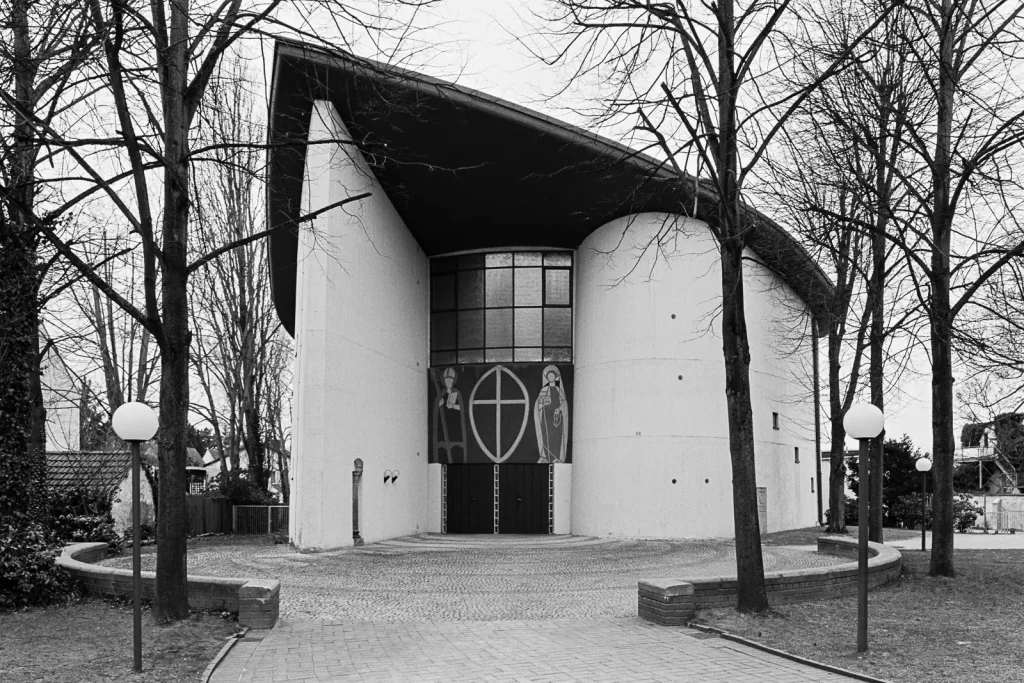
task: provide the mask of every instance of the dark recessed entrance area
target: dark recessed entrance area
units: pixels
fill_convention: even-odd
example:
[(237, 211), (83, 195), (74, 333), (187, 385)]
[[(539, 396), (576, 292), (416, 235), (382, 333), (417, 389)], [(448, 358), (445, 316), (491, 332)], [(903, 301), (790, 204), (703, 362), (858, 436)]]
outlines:
[[(543, 464), (512, 464), (490, 465), (459, 464), (445, 466), (446, 490), (446, 533), (464, 533), (483, 534), (495, 532), (495, 502), (497, 501), (497, 532), (507, 534), (546, 534), (550, 532), (550, 466)], [(494, 476), (497, 468), (497, 482)]]

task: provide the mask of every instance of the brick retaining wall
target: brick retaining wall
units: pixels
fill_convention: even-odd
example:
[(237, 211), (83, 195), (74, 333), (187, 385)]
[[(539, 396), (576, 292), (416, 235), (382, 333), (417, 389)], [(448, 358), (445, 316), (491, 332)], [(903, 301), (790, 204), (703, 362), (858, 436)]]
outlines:
[[(697, 609), (735, 606), (737, 601), (737, 582), (735, 577), (684, 579), (651, 579), (638, 581), (638, 613), (640, 617), (664, 625), (684, 625), (693, 618)], [(765, 581), (769, 603), (775, 605), (857, 594), (858, 565), (855, 561), (836, 565), (765, 573)], [(869, 543), (868, 580), (869, 589), (879, 586), (901, 576), (901, 555), (894, 549), (881, 544)], [(818, 538), (818, 552), (856, 559), (858, 554), (858, 539), (833, 536)]]
[[(187, 580), (189, 606), (200, 610), (219, 610), (237, 613), (239, 624), (256, 629), (269, 629), (275, 625), (279, 612), (280, 582), (276, 580), (257, 580), (200, 576), (189, 576)], [(80, 543), (66, 546), (57, 563), (83, 584), (87, 593), (132, 597), (132, 571), (93, 564), (106, 558), (107, 543)], [(141, 571), (143, 598), (152, 599), (155, 594), (155, 572)]]

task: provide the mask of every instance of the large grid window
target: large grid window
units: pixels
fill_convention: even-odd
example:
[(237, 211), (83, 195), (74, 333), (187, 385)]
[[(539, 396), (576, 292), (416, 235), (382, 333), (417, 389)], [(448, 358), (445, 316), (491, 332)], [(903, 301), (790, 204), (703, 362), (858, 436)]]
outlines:
[(572, 254), (568, 252), (505, 252), (436, 258), (431, 260), (431, 365), (504, 362), (572, 362)]

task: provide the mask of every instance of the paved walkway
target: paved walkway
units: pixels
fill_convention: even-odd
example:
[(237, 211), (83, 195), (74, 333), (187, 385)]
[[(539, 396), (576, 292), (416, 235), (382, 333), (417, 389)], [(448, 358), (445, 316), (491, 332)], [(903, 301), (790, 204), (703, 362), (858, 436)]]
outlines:
[[(280, 578), (282, 582), (282, 618), (272, 631), (253, 631), (237, 643), (213, 673), (212, 682), (345, 681), (690, 681), (739, 683), (743, 681), (841, 681), (849, 679), (691, 629), (653, 625), (636, 617), (636, 580), (644, 577), (733, 575), (735, 563), (731, 541), (654, 541), (555, 536), (458, 536), (422, 535), (324, 553), (299, 553), (284, 545), (190, 549), (189, 570), (194, 573)], [(842, 559), (792, 548), (764, 546), (766, 570), (837, 564)]]
[[(955, 533), (953, 540), (955, 549), (975, 550), (986, 549), (1024, 549), (1024, 533), (1013, 534), (1003, 533), (998, 534), (992, 533), (987, 534), (981, 533)], [(898, 549), (915, 550), (921, 550), (921, 540), (919, 535), (914, 538), (890, 541), (885, 544)], [(931, 532), (925, 532), (927, 550), (931, 550)]]
[(637, 681), (659, 681), (707, 683), (775, 682), (842, 682), (850, 679), (686, 628), (657, 626), (636, 618), (608, 619), (493, 622), (384, 623), (372, 622), (281, 621), (272, 631), (252, 635), (263, 640), (256, 645), (242, 640), (216, 670), (210, 683), (272, 683), (298, 681), (529, 681), (534, 682), (575, 681), (622, 683)]

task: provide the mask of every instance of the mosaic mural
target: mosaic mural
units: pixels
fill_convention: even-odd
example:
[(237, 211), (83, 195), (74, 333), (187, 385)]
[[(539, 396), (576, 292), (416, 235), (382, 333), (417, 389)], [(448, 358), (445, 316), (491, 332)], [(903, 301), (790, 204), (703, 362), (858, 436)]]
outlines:
[(531, 364), (483, 364), (432, 368), (430, 372), (429, 403), (430, 462), (446, 464), (475, 463), (571, 463), (571, 429), (570, 410), (572, 394), (573, 368), (571, 364)]

